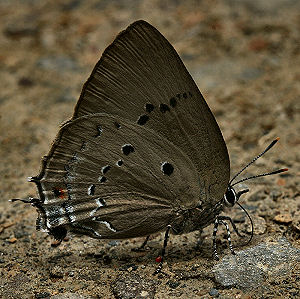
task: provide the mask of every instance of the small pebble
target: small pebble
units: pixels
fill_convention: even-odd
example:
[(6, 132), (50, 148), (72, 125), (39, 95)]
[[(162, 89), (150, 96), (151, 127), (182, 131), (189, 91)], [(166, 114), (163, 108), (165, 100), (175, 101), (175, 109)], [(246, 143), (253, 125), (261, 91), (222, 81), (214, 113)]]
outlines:
[(36, 299), (49, 298), (50, 298), (50, 293), (46, 292), (41, 292), (43, 293), (37, 293), (35, 296)]
[(117, 240), (111, 240), (113, 241), (109, 241), (108, 244), (108, 245), (112, 247), (116, 246), (121, 242)]
[[(259, 216), (252, 216), (252, 220), (254, 225), (254, 234), (257, 235), (261, 235), (265, 233), (267, 228), (266, 222), (264, 218)], [(252, 229), (251, 225), (247, 224), (246, 225), (246, 230), (249, 235), (252, 231)]]
[(147, 291), (143, 291), (140, 293), (141, 297), (146, 297), (144, 298), (148, 297), (149, 293)]
[(269, 195), (270, 195), (270, 196), (273, 200), (279, 198), (282, 194), (282, 192), (281, 191), (277, 189), (273, 189), (273, 191), (272, 189)]
[(9, 239), (9, 243), (11, 243), (12, 244), (17, 242), (17, 238), (13, 237), (14, 238)]
[(55, 278), (62, 278), (64, 275), (63, 269), (59, 266), (58, 265), (54, 266), (51, 270), (50, 268), (50, 277)]
[(18, 80), (18, 85), (22, 87), (30, 87), (34, 85), (34, 83), (30, 78), (22, 77)]
[(61, 240), (53, 240), (51, 244), (52, 247), (56, 247), (60, 245), (61, 244)]
[(174, 281), (170, 280), (167, 282), (167, 285), (169, 285), (169, 287), (173, 289), (177, 288), (180, 284), (178, 281)]
[(292, 227), (295, 231), (300, 233), (300, 211), (297, 211), (294, 215), (292, 225)]
[(213, 288), (211, 290), (210, 288), (209, 295), (213, 297), (218, 297), (219, 295), (219, 293), (217, 289)]
[(278, 223), (288, 224), (292, 222), (293, 219), (292, 218), (290, 214), (286, 213), (287, 214), (280, 214), (275, 216), (273, 220)]

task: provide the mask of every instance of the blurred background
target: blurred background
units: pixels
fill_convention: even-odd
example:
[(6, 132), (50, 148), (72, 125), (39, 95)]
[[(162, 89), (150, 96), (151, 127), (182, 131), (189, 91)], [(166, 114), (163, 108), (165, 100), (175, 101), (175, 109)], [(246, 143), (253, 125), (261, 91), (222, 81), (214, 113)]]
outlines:
[[(178, 52), (213, 112), (220, 126), (229, 149), (233, 174), (257, 154), (276, 136), (282, 138), (276, 147), (248, 171), (250, 175), (288, 166), (291, 170), (286, 174), (261, 180), (252, 187), (252, 194), (262, 194), (263, 206), (254, 211), (269, 225), (275, 225), (274, 216), (287, 215), (282, 223), (284, 232), (292, 222), (297, 229), (300, 205), (299, 198), (300, 150), (300, 116), (300, 2), (296, 0), (229, 0), (187, 1), (171, 0), (167, 1), (151, 0), (71, 0), (67, 1), (49, 0), (0, 0), (0, 160), (0, 236), (2, 244), (3, 263), (7, 266), (7, 258), (12, 258), (17, 250), (22, 258), (22, 239), (34, 239), (36, 211), (19, 203), (8, 203), (9, 198), (36, 196), (35, 185), (26, 182), (27, 177), (38, 175), (41, 157), (47, 154), (61, 123), (71, 117), (82, 87), (102, 53), (119, 32), (138, 19), (144, 19), (153, 25), (168, 39)], [(49, 241), (41, 241), (36, 247), (49, 247)], [(16, 274), (6, 274), (5, 284)], [(32, 285), (28, 292), (34, 294)]]

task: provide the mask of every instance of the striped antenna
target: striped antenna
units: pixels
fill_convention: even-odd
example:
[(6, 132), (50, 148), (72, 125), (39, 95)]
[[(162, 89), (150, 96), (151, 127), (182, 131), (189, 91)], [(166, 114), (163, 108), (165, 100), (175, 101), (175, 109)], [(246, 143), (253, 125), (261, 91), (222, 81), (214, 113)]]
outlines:
[[(236, 178), (246, 169), (251, 165), (258, 159), (262, 156), (268, 151), (278, 142), (280, 138), (278, 136), (277, 138), (273, 140), (267, 148), (257, 156), (249, 163), (244, 167), (230, 180), (229, 185), (231, 185), (231, 184), (235, 178)], [(234, 185), (237, 184), (236, 182)]]

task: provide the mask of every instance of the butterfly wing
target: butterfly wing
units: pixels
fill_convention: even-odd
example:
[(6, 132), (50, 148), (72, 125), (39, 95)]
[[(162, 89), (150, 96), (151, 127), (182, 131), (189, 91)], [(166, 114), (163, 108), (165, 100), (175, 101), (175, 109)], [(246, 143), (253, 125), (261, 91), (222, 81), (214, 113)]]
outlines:
[(103, 112), (132, 121), (138, 126), (150, 128), (174, 144), (190, 158), (201, 178), (199, 182), (201, 191), (200, 198), (209, 206), (214, 206), (222, 197), (228, 185), (230, 172), (230, 164), (227, 149), (220, 130), (214, 117), (199, 90), (173, 47), (154, 27), (144, 21), (137, 21), (119, 34), (115, 40), (104, 52), (85, 85), (74, 112), (73, 119), (88, 114)]
[(40, 211), (39, 226), (46, 231), (50, 231), (57, 227), (66, 226), (72, 231), (87, 234), (97, 238), (127, 238), (150, 234), (162, 230), (175, 218), (178, 211), (193, 208), (200, 203), (199, 199), (200, 191), (198, 183), (200, 179), (193, 162), (181, 149), (152, 130), (129, 121), (109, 115), (99, 113), (80, 117), (62, 127), (55, 141), (49, 154), (45, 159), (40, 175), (33, 179), (37, 184), (40, 192)]

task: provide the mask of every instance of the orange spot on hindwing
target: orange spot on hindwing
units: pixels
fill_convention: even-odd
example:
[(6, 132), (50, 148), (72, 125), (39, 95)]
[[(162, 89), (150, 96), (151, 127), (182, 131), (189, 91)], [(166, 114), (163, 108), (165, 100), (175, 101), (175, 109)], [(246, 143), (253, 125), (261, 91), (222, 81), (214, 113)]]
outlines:
[(54, 195), (59, 198), (64, 199), (66, 197), (66, 193), (65, 190), (64, 190), (61, 188), (55, 187), (53, 190)]

